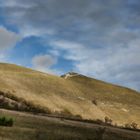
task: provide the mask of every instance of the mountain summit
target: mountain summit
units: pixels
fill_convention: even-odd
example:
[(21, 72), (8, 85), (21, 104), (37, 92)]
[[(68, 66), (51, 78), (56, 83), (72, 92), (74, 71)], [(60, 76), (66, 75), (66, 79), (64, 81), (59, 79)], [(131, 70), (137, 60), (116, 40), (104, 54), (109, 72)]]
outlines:
[[(80, 74), (73, 72), (69, 72), (61, 76), (62, 77), (66, 79), (71, 77), (78, 76), (80, 75)], [(82, 76), (83, 75), (81, 75), (81, 76)]]

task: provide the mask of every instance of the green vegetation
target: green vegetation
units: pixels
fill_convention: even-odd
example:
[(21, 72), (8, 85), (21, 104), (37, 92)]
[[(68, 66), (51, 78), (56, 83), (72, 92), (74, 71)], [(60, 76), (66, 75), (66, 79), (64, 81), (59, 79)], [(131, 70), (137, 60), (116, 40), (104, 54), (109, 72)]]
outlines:
[(0, 118), (0, 126), (11, 126), (9, 127), (13, 126), (14, 121), (13, 120), (12, 118), (8, 118), (4, 116), (3, 116), (1, 117)]

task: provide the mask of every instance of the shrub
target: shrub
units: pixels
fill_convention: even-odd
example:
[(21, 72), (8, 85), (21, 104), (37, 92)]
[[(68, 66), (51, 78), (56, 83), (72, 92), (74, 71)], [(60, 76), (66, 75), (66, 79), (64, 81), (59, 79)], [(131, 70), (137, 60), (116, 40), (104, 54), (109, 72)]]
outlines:
[(97, 100), (95, 99), (91, 101), (93, 102), (92, 103), (97, 106)]
[(125, 128), (132, 129), (138, 129), (138, 124), (134, 122), (130, 123), (125, 124)]
[(0, 117), (0, 125), (3, 126), (13, 126), (14, 121), (13, 120), (12, 118), (7, 118), (4, 116), (2, 117)]
[(11, 118), (7, 120), (7, 126), (13, 126), (13, 122), (14, 122), (12, 118)]
[(131, 128), (131, 124), (127, 123), (125, 124), (125, 128)]
[(105, 124), (112, 125), (112, 121), (109, 117), (105, 116), (104, 120), (105, 118)]
[(138, 124), (134, 122), (133, 123), (132, 121), (131, 126), (133, 129), (138, 129)]
[(72, 113), (67, 109), (66, 108), (62, 110), (60, 114), (63, 116), (63, 115), (66, 116), (73, 117)]
[(104, 124), (104, 122), (102, 120), (98, 119), (95, 121), (97, 124)]
[(82, 119), (82, 116), (78, 114), (78, 115), (73, 116), (77, 119)]

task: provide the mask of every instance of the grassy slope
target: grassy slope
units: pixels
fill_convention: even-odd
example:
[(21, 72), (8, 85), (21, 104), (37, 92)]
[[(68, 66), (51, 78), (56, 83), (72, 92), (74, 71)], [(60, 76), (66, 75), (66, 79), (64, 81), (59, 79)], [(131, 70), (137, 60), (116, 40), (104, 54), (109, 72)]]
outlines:
[(4, 127), (0, 126), (0, 139), (3, 140), (54, 140), (125, 140), (139, 140), (140, 136), (140, 133), (134, 131), (126, 130), (104, 126), (79, 122), (67, 120), (62, 120), (57, 118), (53, 118), (40, 116), (24, 113), (21, 113), (13, 111), (1, 110), (0, 108), (0, 114), (14, 118), (14, 126), (12, 127)]
[[(65, 79), (60, 77), (47, 74), (39, 72), (18, 66), (9, 64), (0, 64), (0, 90), (6, 92), (8, 91), (15, 96), (20, 97), (34, 104), (43, 108), (49, 108), (52, 112), (59, 111), (65, 111), (69, 110), (72, 114), (76, 115), (78, 114), (87, 119), (98, 119), (96, 118), (102, 119), (106, 116), (108, 116), (115, 122), (119, 124), (129, 123), (134, 121), (140, 125), (140, 94), (135, 91), (130, 89), (112, 85), (101, 81), (83, 76), (77, 76)], [(97, 103), (97, 106), (91, 102), (96, 99)]]

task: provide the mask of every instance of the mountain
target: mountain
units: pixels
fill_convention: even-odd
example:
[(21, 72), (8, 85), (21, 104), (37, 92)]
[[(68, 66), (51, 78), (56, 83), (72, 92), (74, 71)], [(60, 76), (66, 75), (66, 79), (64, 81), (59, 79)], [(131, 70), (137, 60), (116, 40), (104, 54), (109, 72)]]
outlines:
[(45, 112), (54, 114), (63, 115), (79, 116), (84, 119), (96, 120), (97, 119), (103, 120), (106, 116), (113, 120), (113, 124), (122, 125), (133, 122), (137, 123), (140, 127), (140, 93), (134, 90), (127, 88), (115, 85), (98, 80), (79, 74), (72, 72), (66, 74), (61, 76), (61, 77), (44, 73), (12, 64), (0, 63), (0, 107), (12, 110)]

